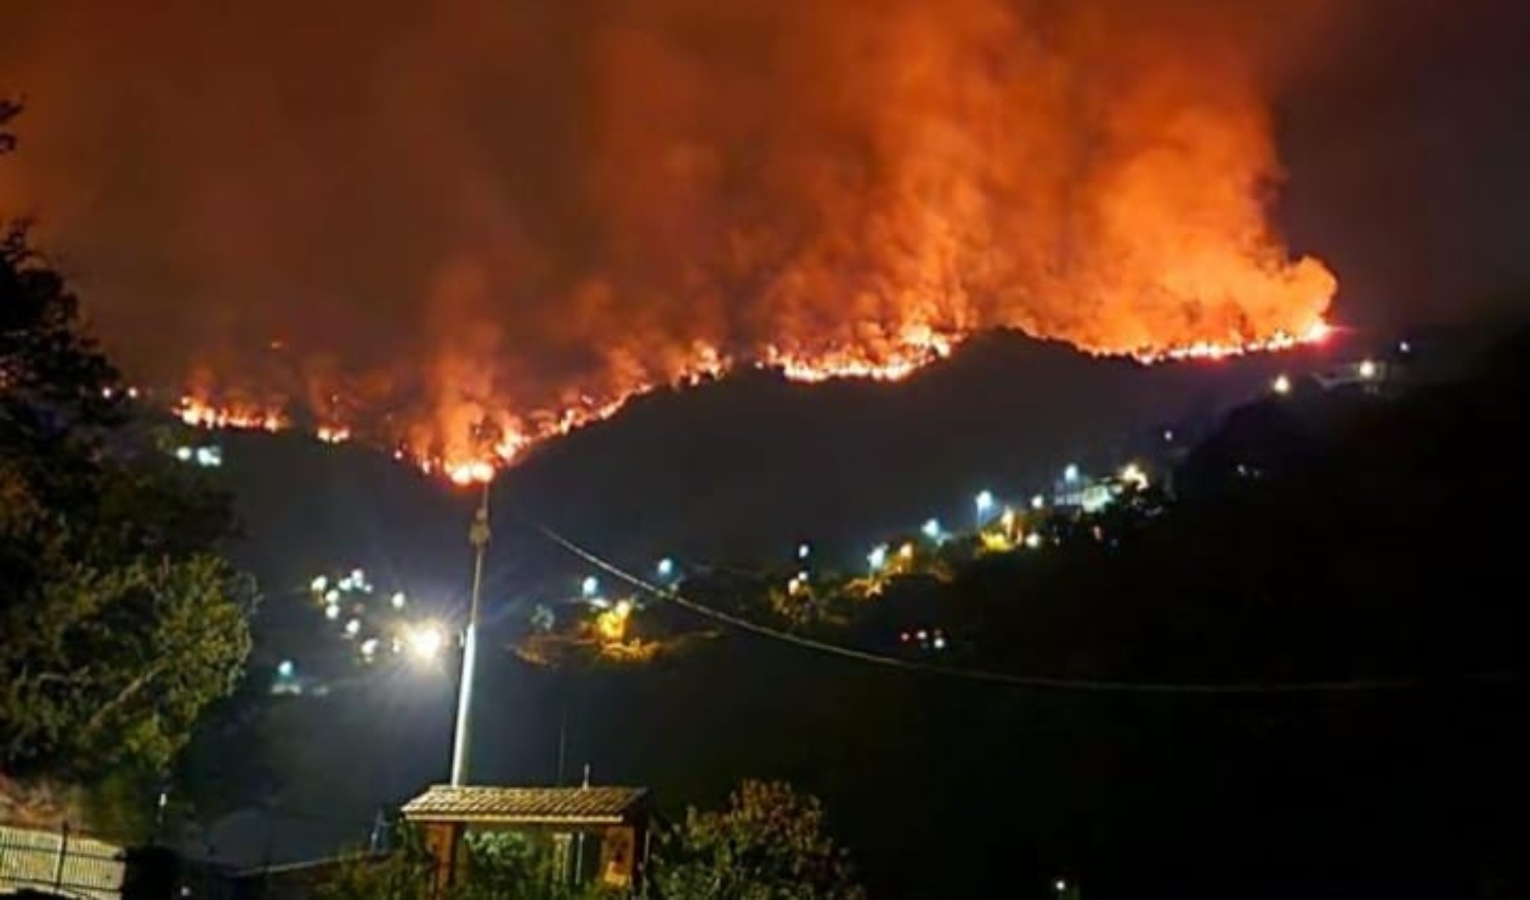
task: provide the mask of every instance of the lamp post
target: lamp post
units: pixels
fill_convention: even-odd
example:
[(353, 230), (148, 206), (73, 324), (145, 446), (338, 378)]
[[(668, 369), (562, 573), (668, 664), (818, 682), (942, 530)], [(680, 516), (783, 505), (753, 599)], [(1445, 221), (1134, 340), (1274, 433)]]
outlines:
[(995, 498), (992, 492), (985, 489), (975, 496), (974, 501), (976, 516), (976, 528), (981, 531), (988, 520), (989, 515), (995, 504)]
[(454, 787), (462, 786), (466, 779), (471, 728), (471, 706), (476, 657), (476, 644), (485, 551), (491, 535), (489, 523), (489, 502), (490, 482), (485, 480), (480, 502), (468, 534), (470, 544), (475, 552), (468, 621), (464, 632), (462, 662), (458, 690), (458, 700), (453, 739), (450, 784)]

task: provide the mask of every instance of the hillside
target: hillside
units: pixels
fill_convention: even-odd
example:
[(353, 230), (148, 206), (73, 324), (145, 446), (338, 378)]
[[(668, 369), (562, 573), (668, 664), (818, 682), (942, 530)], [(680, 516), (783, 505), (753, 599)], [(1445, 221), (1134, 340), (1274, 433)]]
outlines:
[[(1149, 441), (1165, 423), (1212, 414), (1265, 388), (1275, 371), (1315, 363), (1322, 353), (1145, 367), (1123, 361), (1088, 358), (1061, 346), (998, 334), (979, 341), (903, 383), (792, 384), (764, 371), (637, 400), (614, 418), (539, 449), (494, 485), (494, 515), (548, 522), (610, 552), (711, 558), (773, 556), (806, 537), (856, 560), (870, 536), (935, 515), (955, 520), (970, 514), (970, 497), (981, 488), (1020, 497), (1048, 485), (1066, 463), (1114, 465)], [(240, 554), (270, 586), (300, 585), (318, 567), (355, 563), (398, 575), (423, 589), (447, 590), (465, 577), (465, 531), (474, 498), (425, 478), (363, 447), (324, 447), (298, 435), (225, 434), (227, 483), (237, 497), (250, 537)], [(544, 555), (502, 528), (491, 555), (495, 567), (541, 572)], [(1323, 353), (1343, 353), (1339, 341)]]
[[(1384, 687), (1222, 695), (1175, 691), (1038, 690), (873, 666), (731, 632), (679, 658), (633, 669), (545, 669), (492, 653), (481, 670), (475, 769), (485, 781), (548, 782), (592, 763), (597, 781), (652, 784), (668, 813), (715, 798), (742, 774), (788, 778), (821, 795), (872, 884), (891, 896), (967, 896), (979, 886), (1012, 881), (1019, 896), (1042, 896), (1057, 873), (1087, 872), (1092, 896), (1140, 896), (1145, 882), (1178, 896), (1238, 896), (1249, 881), (1282, 876), (1288, 896), (1314, 896), (1312, 884), (1358, 883), (1361, 895), (1469, 897), (1476, 877), (1503, 874), (1523, 831), (1511, 823), (1530, 795), (1522, 765), (1525, 617), (1501, 584), (1512, 584), (1514, 533), (1488, 521), (1493, 511), (1523, 504), (1512, 437), (1524, 427), (1522, 342), (1505, 346), (1487, 376), (1382, 396), (1360, 391), (1264, 398), (1242, 407), (1188, 457), (1182, 476), (1194, 495), (1114, 550), (1087, 541), (977, 565), (928, 597), (921, 614), (946, 626), (962, 648), (948, 664), (1081, 679), (1194, 682), (1359, 681)], [(272, 812), (232, 818), (217, 830), (223, 853), (299, 856), (317, 846), (361, 839), (371, 806), (401, 799), (445, 770), (450, 681), (399, 673), (342, 696), (276, 705), (263, 721)], [(692, 401), (662, 397), (632, 413), (638, 423)], [(622, 419), (581, 438), (594, 443), (633, 425)], [(992, 811), (999, 828), (951, 828)], [(561, 462), (551, 451), (526, 469)], [(1112, 894), (1115, 877), (1136, 891)]]

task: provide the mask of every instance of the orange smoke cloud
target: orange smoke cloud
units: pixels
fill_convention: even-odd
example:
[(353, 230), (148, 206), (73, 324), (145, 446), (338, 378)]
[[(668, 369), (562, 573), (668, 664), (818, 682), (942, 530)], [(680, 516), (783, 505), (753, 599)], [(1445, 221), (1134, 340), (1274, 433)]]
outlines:
[(231, 395), (302, 407), (327, 436), (369, 434), (454, 473), (609, 414), (636, 391), (760, 362), (808, 381), (832, 376), (901, 377), (984, 329), (1013, 328), (1096, 352), (1154, 358), (1286, 345), (1316, 333), (1337, 285), (1319, 261), (1292, 257), (1267, 224), (1266, 205), (1280, 175), (1270, 110), (1281, 72), (1323, 21), (1322, 3), (1251, 4), (1204, 0), (840, 0), (635, 0), (573, 4), (393, 0), (371, 4), (362, 28), (348, 3), (312, 2), (298, 18), (256, 3), (229, 9), (183, 0), (137, 9), (108, 0), (67, 4), (25, 0), (0, 79), (29, 95), (22, 152), (0, 168), (0, 203), (40, 213), (47, 243), (78, 277), (104, 335), (132, 368), (179, 386), (194, 372), (216, 374), (199, 399)]

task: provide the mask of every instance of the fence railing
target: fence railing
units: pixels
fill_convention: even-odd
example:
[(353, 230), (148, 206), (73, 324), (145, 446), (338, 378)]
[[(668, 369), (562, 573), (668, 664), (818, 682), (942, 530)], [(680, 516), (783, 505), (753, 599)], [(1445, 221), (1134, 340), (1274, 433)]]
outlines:
[(27, 889), (87, 900), (119, 900), (124, 876), (124, 855), (121, 847), (70, 832), (67, 825), (57, 830), (34, 829), (0, 825), (0, 893)]

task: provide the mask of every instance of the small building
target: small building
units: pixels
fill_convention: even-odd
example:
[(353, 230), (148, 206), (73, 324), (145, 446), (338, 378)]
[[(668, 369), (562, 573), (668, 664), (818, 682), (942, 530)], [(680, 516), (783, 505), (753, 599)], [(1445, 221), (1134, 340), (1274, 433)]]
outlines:
[(443, 889), (453, 883), (465, 858), (461, 851), (463, 835), (469, 830), (550, 833), (561, 858), (568, 860), (572, 851), (574, 880), (584, 881), (584, 860), (599, 860), (593, 879), (607, 886), (638, 890), (648, 855), (649, 813), (647, 788), (611, 786), (547, 787), (450, 786), (436, 785), (401, 807), (405, 819), (419, 827), (436, 866), (436, 885)]

